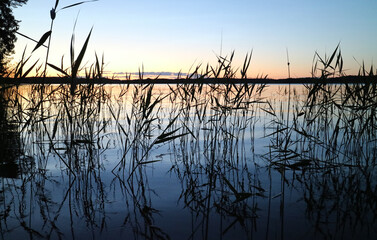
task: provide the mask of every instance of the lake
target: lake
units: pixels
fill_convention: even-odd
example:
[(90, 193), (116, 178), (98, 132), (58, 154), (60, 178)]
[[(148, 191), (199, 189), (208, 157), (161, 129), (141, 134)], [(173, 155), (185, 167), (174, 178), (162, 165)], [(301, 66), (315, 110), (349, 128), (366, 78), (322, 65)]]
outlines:
[(65, 85), (24, 85), (16, 87), (3, 87), (0, 92), (0, 239), (7, 239), (227, 239), (375, 239), (377, 235), (377, 179), (376, 175), (377, 135), (377, 93), (375, 84), (309, 84), (303, 85), (223, 84), (120, 85), (98, 85), (88, 84), (72, 87)]

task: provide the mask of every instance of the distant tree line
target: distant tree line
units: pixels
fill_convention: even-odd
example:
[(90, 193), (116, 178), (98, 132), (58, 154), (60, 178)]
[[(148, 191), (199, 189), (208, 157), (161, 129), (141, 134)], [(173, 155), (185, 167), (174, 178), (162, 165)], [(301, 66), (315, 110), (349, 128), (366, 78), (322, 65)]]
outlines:
[(24, 4), (29, 0), (0, 0), (0, 77), (6, 72), (6, 66), (9, 61), (9, 57), (14, 51), (14, 44), (17, 39), (15, 34), (18, 30), (19, 26), (19, 21), (14, 18), (12, 9), (19, 6)]

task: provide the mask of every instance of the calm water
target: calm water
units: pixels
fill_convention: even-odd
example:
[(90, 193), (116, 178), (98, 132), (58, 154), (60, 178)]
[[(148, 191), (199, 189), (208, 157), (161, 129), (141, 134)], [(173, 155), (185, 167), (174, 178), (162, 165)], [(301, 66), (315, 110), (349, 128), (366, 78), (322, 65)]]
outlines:
[(0, 239), (9, 239), (267, 239), (377, 239), (377, 180), (376, 176), (377, 130), (377, 99), (375, 86), (369, 85), (290, 85), (278, 86), (244, 85), (98, 86), (85, 85), (72, 89), (62, 86), (22, 86), (1, 90), (0, 115), (1, 135), (0, 142)]

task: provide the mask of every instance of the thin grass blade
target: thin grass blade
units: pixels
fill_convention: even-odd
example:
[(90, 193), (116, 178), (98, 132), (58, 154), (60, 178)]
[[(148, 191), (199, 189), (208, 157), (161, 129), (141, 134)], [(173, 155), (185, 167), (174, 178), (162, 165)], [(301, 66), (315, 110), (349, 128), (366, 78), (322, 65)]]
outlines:
[(38, 60), (23, 74), (22, 78), (26, 78), (27, 74), (28, 75), (38, 62), (40, 60)]
[(92, 31), (93, 28), (92, 28), (89, 33), (87, 38), (76, 60), (72, 69), (72, 78), (76, 78), (79, 68), (85, 54), (89, 41)]
[(157, 140), (154, 144), (158, 144), (173, 140), (177, 138), (179, 138), (188, 134), (189, 133), (184, 133), (182, 134), (176, 135), (171, 137), (167, 137), (162, 139)]
[(43, 45), (45, 41), (49, 38), (52, 32), (53, 31), (49, 31), (47, 32), (41, 37), (36, 46), (32, 52), (33, 52), (39, 48), (39, 47)]
[(69, 76), (64, 70), (52, 64), (48, 63), (46, 64), (55, 70), (65, 75), (65, 76)]
[(84, 3), (92, 2), (99, 1), (97, 0), (94, 0), (90, 1), (84, 1), (69, 5), (64, 7), (59, 10), (59, 11), (62, 10), (70, 8), (76, 6), (80, 5)]

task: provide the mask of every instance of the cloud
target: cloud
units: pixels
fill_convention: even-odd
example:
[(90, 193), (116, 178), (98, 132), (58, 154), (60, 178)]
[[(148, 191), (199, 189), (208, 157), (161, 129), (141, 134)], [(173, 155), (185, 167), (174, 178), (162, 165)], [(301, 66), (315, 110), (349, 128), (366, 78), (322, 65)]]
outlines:
[[(188, 74), (187, 73), (171, 72), (144, 72), (142, 73), (145, 79), (146, 78), (154, 78), (158, 77), (163, 78), (176, 78), (179, 76), (184, 77)], [(138, 78), (139, 74), (139, 72), (113, 72), (112, 74), (120, 78), (124, 77), (124, 78), (131, 75), (131, 78)]]

